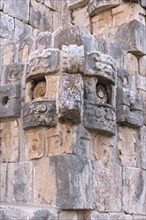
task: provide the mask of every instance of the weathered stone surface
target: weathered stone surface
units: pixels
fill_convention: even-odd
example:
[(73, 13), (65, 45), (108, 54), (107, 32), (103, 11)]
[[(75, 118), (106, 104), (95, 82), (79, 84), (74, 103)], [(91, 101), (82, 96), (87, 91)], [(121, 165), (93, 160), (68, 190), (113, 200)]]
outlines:
[(68, 6), (70, 10), (74, 10), (81, 7), (85, 6), (87, 4), (88, 0), (67, 0)]
[(80, 31), (79, 27), (71, 25), (72, 24), (68, 24), (63, 27), (60, 27), (55, 31), (53, 35), (54, 37), (54, 45), (53, 45), (54, 47), (59, 49), (61, 50), (63, 45), (69, 46), (70, 45), (75, 45), (75, 43), (78, 47), (79, 46), (83, 45), (80, 33)]
[[(88, 7), (86, 6), (82, 8), (79, 8), (73, 11), (72, 14), (72, 24), (73, 24), (79, 27), (84, 27), (89, 29), (90, 31), (90, 20), (88, 11)], [(84, 0), (83, 2), (85, 2)]]
[(32, 202), (32, 164), (29, 162), (21, 162), (19, 163), (9, 163), (8, 168), (8, 177), (7, 182), (8, 180), (8, 186), (7, 191), (6, 198), (8, 202), (15, 202), (25, 204), (23, 203), (28, 203)]
[(4, 5), (4, 11), (5, 13), (17, 18), (21, 20), (23, 20), (28, 21), (29, 17), (29, 0), (21, 0), (17, 1), (17, 0), (12, 1), (8, 0), (5, 0)]
[(99, 213), (96, 211), (92, 211), (92, 212), (88, 214), (89, 213), (85, 214), (85, 219), (88, 220), (105, 220), (106, 219), (107, 220), (111, 220), (109, 218), (109, 214), (107, 213)]
[[(112, 10), (112, 14), (114, 22), (114, 26), (119, 27), (123, 24), (127, 23), (133, 20), (134, 19), (140, 22), (144, 25), (145, 25), (145, 11), (139, 4), (131, 3), (131, 2), (126, 4), (122, 4), (117, 7), (113, 9)], [(125, 12), (129, 11), (128, 12), (128, 13)]]
[(14, 22), (13, 18), (8, 16), (9, 15), (3, 14), (1, 11), (0, 13), (0, 20), (1, 24), (0, 29), (0, 37), (7, 38), (11, 38), (14, 28)]
[(141, 6), (145, 8), (146, 8), (146, 0), (141, 0)]
[(23, 77), (24, 65), (23, 63), (12, 63), (14, 64), (10, 64), (5, 67), (4, 74), (4, 79), (5, 77), (4, 81), (5, 83), (9, 83), (13, 82), (12, 83), (16, 81), (21, 81), (19, 80)]
[(104, 80), (105, 81), (109, 81), (109, 82), (114, 84), (115, 83), (116, 71), (115, 63), (112, 57), (106, 54), (104, 54), (98, 51), (93, 51), (86, 54), (85, 67), (85, 75), (94, 76), (96, 76)]
[(109, 137), (104, 135), (105, 136), (98, 134), (92, 134), (92, 144), (94, 159), (99, 160), (106, 162), (112, 161), (113, 154), (114, 148), (114, 141), (113, 137)]
[(140, 139), (139, 149), (138, 147), (139, 150), (139, 158), (138, 163), (139, 167), (141, 167), (146, 170), (146, 128), (144, 125), (141, 129), (140, 127), (140, 135), (139, 133)]
[(47, 128), (53, 127), (56, 125), (57, 121), (56, 109), (56, 105), (55, 101), (41, 100), (35, 100), (31, 102), (33, 103), (28, 103), (24, 104), (23, 109), (23, 126), (25, 129), (28, 128), (39, 126), (44, 126), (49, 127)]
[[(38, 203), (38, 202), (42, 203), (46, 202), (52, 205), (57, 206), (62, 209), (90, 209), (92, 206), (92, 197), (93, 199), (92, 192), (92, 169), (91, 164), (87, 160), (83, 160), (82, 158), (75, 155), (62, 155), (58, 156), (54, 156), (41, 160), (39, 164), (35, 167), (34, 176), (35, 198), (35, 202)], [(40, 174), (42, 178), (40, 180)]]
[(40, 29), (38, 30), (47, 31), (52, 31), (52, 12), (49, 8), (44, 5), (39, 3), (34, 0), (31, 0), (30, 13), (30, 25), (32, 25), (34, 27)]
[(122, 205), (121, 201), (122, 191), (122, 172), (121, 168), (118, 164), (114, 163), (111, 163), (103, 164), (102, 161), (97, 161), (93, 162), (93, 194), (95, 207), (98, 207), (98, 209), (100, 212), (104, 212), (113, 211), (111, 212), (117, 211), (121, 211)]
[(64, 122), (65, 121), (69, 121), (75, 123), (80, 123), (81, 119), (81, 115), (82, 113), (81, 111), (83, 99), (83, 83), (82, 78), (80, 74), (71, 74), (63, 73), (60, 80), (59, 97), (58, 109), (59, 115), (60, 120)]
[[(146, 42), (142, 39), (146, 39), (146, 29), (144, 25), (140, 22), (136, 20), (132, 20), (132, 21), (126, 24), (123, 24), (119, 29), (116, 34), (115, 39), (116, 43), (123, 49), (136, 55), (137, 56), (141, 56), (145, 54), (146, 54)], [(126, 37), (125, 35), (126, 32)]]
[(37, 158), (40, 158), (44, 156), (45, 148), (45, 137), (44, 130), (40, 129), (35, 129), (27, 131), (26, 130), (25, 137), (25, 141), (26, 139), (25, 144), (26, 154), (26, 158), (29, 160)]
[(92, 146), (91, 134), (81, 125), (77, 125), (72, 126), (68, 124), (61, 124), (57, 126), (57, 127), (49, 129), (47, 133), (47, 137), (48, 143), (47, 141), (48, 151), (48, 156), (65, 154), (68, 153), (66, 154), (72, 153), (88, 159), (93, 159)]
[(62, 51), (61, 53), (62, 57), (61, 58), (62, 72), (71, 73), (79, 73), (84, 71), (84, 47), (82, 46), (78, 47), (77, 45), (71, 45), (67, 46), (63, 45), (62, 47)]
[(3, 8), (4, 2), (5, 1), (1, 0), (0, 3), (0, 10)]
[(81, 211), (65, 211), (61, 212), (59, 216), (59, 220), (83, 220), (84, 218), (84, 213)]
[(44, 97), (49, 99), (49, 100), (51, 99), (56, 100), (57, 96), (59, 81), (59, 76), (51, 75), (47, 75), (49, 76), (45, 76), (46, 82), (46, 92)]
[(57, 72), (59, 70), (60, 58), (60, 54), (58, 49), (46, 49), (42, 50), (38, 50), (31, 54), (29, 58), (29, 69), (28, 71), (27, 78), (34, 78), (38, 76), (42, 76), (46, 74)]
[(1, 136), (1, 161), (6, 162), (16, 162), (18, 161), (19, 151), (19, 138), (18, 129), (18, 125), (17, 121), (7, 121), (9, 122), (5, 122), (1, 123), (1, 131), (2, 129)]
[(40, 32), (42, 33), (39, 33), (36, 39), (35, 49), (37, 50), (44, 49), (49, 48), (47, 47), (51, 48), (52, 42), (52, 33), (44, 32)]
[(96, 1), (97, 0), (93, 0), (89, 1), (88, 5), (89, 9), (89, 12), (90, 16), (93, 16), (98, 13), (108, 9), (111, 8), (112, 8), (119, 5), (120, 4), (120, 0), (115, 0), (114, 2), (111, 0), (103, 0), (105, 1), (100, 0)]
[(6, 64), (6, 66), (10, 64), (14, 63), (16, 50), (16, 46), (14, 42), (10, 42), (10, 43), (4, 45), (3, 50), (3, 55), (2, 53), (3, 57), (3, 63), (1, 63), (5, 66)]
[(136, 131), (135, 129), (123, 126), (121, 127), (119, 127), (118, 138), (117, 144), (118, 152), (118, 156), (119, 160), (122, 165), (132, 166), (136, 167), (137, 163), (136, 162)]
[[(0, 202), (5, 202), (6, 196), (6, 185), (7, 171), (7, 163), (1, 163), (0, 166)], [(0, 220), (1, 218), (1, 207), (0, 209)]]
[(145, 66), (146, 62), (146, 56), (144, 56), (139, 59), (140, 71), (140, 75), (145, 76), (146, 78), (146, 64)]
[(9, 82), (9, 84), (1, 86), (0, 87), (0, 110), (1, 108), (0, 114), (0, 118), (11, 117), (20, 117), (21, 111), (20, 94), (20, 88), (19, 84), (10, 84)]
[[(109, 217), (110, 220), (133, 220), (133, 216), (127, 214), (121, 213), (111, 213)], [(136, 219), (139, 220), (139, 218)]]
[(21, 41), (20, 40), (18, 51), (18, 58), (19, 62), (26, 62), (28, 61), (28, 57), (31, 52), (33, 43), (33, 41), (31, 37), (27, 37), (29, 38), (26, 38)]
[(123, 202), (124, 210), (126, 213), (141, 214), (145, 215), (146, 213), (146, 208), (145, 204), (146, 196), (146, 171), (136, 168), (124, 167), (123, 172)]

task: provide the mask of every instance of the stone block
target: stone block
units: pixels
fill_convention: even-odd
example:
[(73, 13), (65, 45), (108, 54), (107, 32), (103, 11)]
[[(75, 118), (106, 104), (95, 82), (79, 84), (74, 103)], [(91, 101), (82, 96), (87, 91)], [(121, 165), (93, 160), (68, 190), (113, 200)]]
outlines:
[(29, 21), (31, 26), (33, 26), (33, 27), (43, 31), (50, 31), (50, 32), (52, 31), (53, 21), (53, 13), (50, 8), (49, 8), (42, 4), (35, 1), (36, 0), (31, 0), (30, 13), (30, 21)]
[(4, 1), (2, 0), (0, 2), (0, 10), (2, 10), (3, 9)]
[[(136, 20), (133, 20), (126, 24), (123, 24), (118, 30), (115, 37), (115, 41), (122, 49), (134, 54), (135, 55), (138, 57), (143, 55), (146, 54), (146, 41), (142, 39), (146, 39), (146, 27), (140, 22)], [(125, 38), (125, 34), (126, 32), (126, 36)]]
[(20, 62), (24, 62), (26, 63), (28, 61), (28, 57), (32, 50), (33, 41), (31, 37), (27, 37), (29, 38), (26, 38), (20, 41), (18, 51), (18, 61)]
[(63, 74), (60, 79), (59, 98), (58, 103), (58, 107), (59, 117), (62, 122), (67, 121), (68, 121), (75, 123), (80, 123), (81, 119), (81, 112), (83, 100), (83, 83), (82, 78), (80, 74), (71, 74), (63, 73)]
[(15, 17), (21, 20), (28, 21), (29, 17), (29, 0), (18, 0), (20, 1), (14, 0), (13, 2), (8, 0), (5, 0), (4, 5), (4, 13), (11, 15), (13, 17)]
[(22, 63), (12, 63), (14, 64), (10, 64), (5, 67), (4, 72), (4, 76), (5, 80), (4, 78), (4, 83), (12, 83), (16, 81), (20, 81), (22, 79), (24, 70), (24, 64)]
[(1, 12), (0, 13), (0, 20), (1, 24), (0, 33), (0, 37), (5, 38), (9, 38), (7, 39), (11, 38), (12, 35), (14, 30), (14, 19), (11, 17)]
[(91, 213), (87, 214), (89, 213), (85, 214), (85, 219), (88, 220), (111, 220), (109, 218), (109, 214), (107, 213), (99, 213), (96, 211), (91, 211)]
[(20, 203), (24, 204), (32, 202), (32, 164), (29, 162), (20, 162), (18, 163), (9, 163), (8, 166), (8, 175), (7, 184), (8, 184), (6, 201), (9, 202)]
[(141, 6), (145, 8), (146, 8), (146, 0), (141, 0)]
[(139, 61), (140, 69), (140, 73), (139, 74), (145, 77), (146, 77), (146, 56), (144, 56), (140, 58)]
[(88, 209), (92, 208), (92, 168), (90, 162), (84, 160), (80, 157), (75, 155), (65, 155), (53, 156), (42, 160), (36, 166), (34, 170), (34, 181), (35, 203), (43, 203), (44, 201), (52, 205), (54, 205), (64, 210), (73, 209)]
[(42, 32), (40, 32), (37, 37), (36, 40), (35, 44), (35, 48), (36, 50), (47, 49), (48, 47), (51, 48), (52, 44), (52, 33)]
[(59, 124), (61, 125), (57, 125), (57, 127), (49, 129), (47, 133), (47, 136), (48, 156), (65, 154), (69, 154), (70, 153), (78, 155), (84, 158), (91, 159), (93, 159), (92, 146), (91, 134), (81, 125), (74, 125), (74, 126), (66, 124)]
[(61, 212), (59, 216), (59, 220), (83, 220), (84, 218), (84, 213), (81, 211), (65, 211)]
[(49, 99), (56, 100), (57, 96), (59, 81), (59, 76), (51, 75), (47, 75), (45, 76), (46, 82), (46, 92), (44, 97)]
[(45, 133), (43, 129), (34, 129), (32, 130), (26, 131), (25, 136), (25, 141), (26, 139), (25, 144), (26, 158), (29, 160), (43, 157), (44, 156), (45, 148)]
[(146, 213), (146, 208), (145, 204), (146, 198), (146, 171), (142, 170), (138, 168), (128, 167), (124, 167), (123, 170), (123, 206), (125, 213), (138, 214), (136, 215), (141, 214), (145, 215)]
[[(145, 10), (138, 4), (133, 3), (129, 2), (131, 3), (122, 4), (119, 6), (113, 9), (112, 10), (112, 14), (114, 22), (114, 26), (118, 27), (133, 20), (134, 19), (140, 22), (144, 25), (145, 25)], [(129, 11), (128, 12), (128, 13), (125, 12)]]
[(40, 126), (45, 126), (49, 128), (55, 126), (57, 122), (56, 107), (56, 103), (55, 101), (41, 100), (35, 100), (30, 103), (25, 103), (23, 107), (23, 125), (24, 129)]
[[(90, 31), (90, 20), (88, 11), (88, 7), (86, 5), (85, 7), (76, 9), (77, 10), (73, 10), (72, 15), (72, 24), (73, 24), (79, 27), (84, 27), (89, 29)], [(83, 2), (85, 2), (84, 0)]]
[(20, 44), (21, 42), (22, 44), (23, 40), (24, 40), (31, 37), (32, 35), (32, 28), (28, 23), (27, 25), (25, 21), (21, 21), (15, 18), (15, 27), (14, 34), (14, 38), (17, 42), (18, 40)]
[(100, 0), (96, 1), (98, 0), (92, 0), (90, 1), (89, 1), (88, 5), (89, 15), (92, 16), (93, 16), (105, 10), (116, 7), (117, 6), (120, 4), (120, 0), (115, 0), (114, 2), (111, 0), (103, 0), (105, 1)]
[[(6, 196), (6, 185), (7, 171), (7, 163), (1, 163), (0, 166), (0, 178), (1, 176), (0, 181), (0, 202), (5, 202)], [(0, 212), (1, 213), (1, 209)], [(0, 216), (1, 218), (1, 215)]]
[(14, 63), (16, 50), (16, 46), (15, 43), (10, 41), (10, 42), (3, 47), (3, 66), (6, 66), (10, 64)]
[(91, 19), (92, 23), (93, 34), (98, 35), (103, 35), (103, 32), (108, 29), (112, 27), (113, 20), (112, 19), (111, 11), (109, 10), (107, 11), (105, 11), (96, 15)]
[(117, 143), (118, 153), (118, 158), (120, 162), (121, 165), (134, 166), (135, 168), (137, 164), (136, 157), (136, 131), (135, 129), (124, 126), (120, 127), (119, 126), (118, 137)]
[(139, 151), (138, 154), (139, 152), (139, 157), (138, 164), (140, 168), (141, 166), (141, 168), (146, 170), (146, 128), (144, 125), (141, 129), (140, 127), (139, 135), (140, 139), (139, 142), (140, 140), (139, 147)]
[(21, 111), (20, 93), (20, 88), (19, 84), (15, 83), (11, 84), (8, 84), (0, 86), (0, 110), (1, 108), (0, 114), (0, 118), (11, 117), (20, 117)]
[(83, 7), (87, 4), (88, 0), (67, 0), (67, 3), (70, 10), (74, 10), (79, 8), (82, 7)]
[(29, 56), (29, 67), (28, 71), (27, 78), (33, 78), (33, 79), (39, 76), (41, 76), (52, 73), (57, 72), (59, 70), (60, 60), (60, 54), (58, 49), (45, 49), (43, 50), (38, 50), (33, 53)]
[[(109, 220), (133, 220), (133, 216), (127, 214), (121, 213), (111, 213), (109, 217)], [(137, 220), (139, 220), (138, 218)]]
[(6, 162), (16, 162), (18, 161), (19, 153), (19, 137), (18, 126), (17, 121), (7, 121), (9, 122), (5, 122), (1, 123), (1, 131), (2, 129), (1, 136), (1, 161)]
[(88, 52), (86, 53), (85, 62), (85, 70), (84, 74), (87, 75), (92, 76), (96, 76), (102, 80), (107, 81), (114, 84), (115, 83), (116, 71), (115, 62), (112, 57), (106, 54), (104, 54), (99, 51), (91, 51), (93, 52)]
[(83, 73), (84, 69), (84, 47), (82, 46), (78, 47), (77, 45), (71, 45), (67, 46), (63, 45), (62, 47), (61, 58), (61, 62), (62, 72), (71, 73)]
[(93, 198), (95, 206), (96, 207), (97, 207), (100, 212), (107, 212), (111, 211), (112, 212), (117, 211), (115, 212), (121, 211), (122, 205), (121, 199), (122, 197), (122, 170), (120, 166), (118, 164), (114, 163), (109, 163), (105, 164), (101, 162), (103, 161), (97, 161), (93, 162)]
[(139, 90), (143, 90), (141, 91), (146, 92), (146, 77), (141, 75), (137, 75), (136, 88)]
[(69, 46), (70, 45), (75, 45), (79, 46), (83, 45), (82, 39), (81, 38), (80, 31), (79, 27), (69, 24), (67, 24), (63, 27), (59, 27), (53, 34), (54, 40), (54, 45), (53, 45), (54, 47), (59, 49), (61, 50), (63, 45)]

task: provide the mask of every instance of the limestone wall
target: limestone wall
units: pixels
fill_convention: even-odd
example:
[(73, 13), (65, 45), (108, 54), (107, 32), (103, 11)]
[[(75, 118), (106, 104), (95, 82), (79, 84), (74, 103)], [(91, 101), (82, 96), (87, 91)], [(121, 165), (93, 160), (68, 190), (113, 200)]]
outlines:
[(146, 220), (146, 0), (34, 0), (0, 0), (0, 7), (0, 152), (0, 220), (113, 220)]

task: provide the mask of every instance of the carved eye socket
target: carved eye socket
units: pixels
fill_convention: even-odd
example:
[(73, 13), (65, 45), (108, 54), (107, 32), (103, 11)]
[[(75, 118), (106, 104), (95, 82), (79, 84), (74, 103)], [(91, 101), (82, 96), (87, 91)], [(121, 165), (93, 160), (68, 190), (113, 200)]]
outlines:
[(103, 103), (106, 103), (107, 101), (107, 92), (106, 87), (102, 86), (104, 85), (98, 84), (97, 83), (96, 89), (96, 93), (99, 98), (100, 98)]
[(36, 86), (34, 88), (33, 92), (33, 96), (34, 100), (36, 98), (43, 98), (45, 96), (46, 90), (46, 82), (44, 81), (40, 81), (42, 82), (38, 82)]
[(9, 99), (8, 96), (4, 96), (2, 99), (2, 105), (7, 105)]

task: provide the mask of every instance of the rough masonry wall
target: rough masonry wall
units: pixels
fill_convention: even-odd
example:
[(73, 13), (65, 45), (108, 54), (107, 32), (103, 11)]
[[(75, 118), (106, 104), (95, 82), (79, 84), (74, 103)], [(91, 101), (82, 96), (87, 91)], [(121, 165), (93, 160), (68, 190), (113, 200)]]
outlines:
[(0, 0), (0, 7), (0, 220), (109, 220), (146, 220), (146, 0), (140, 0), (48, 0)]

